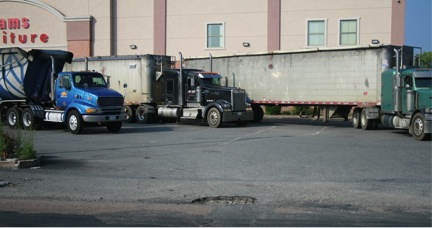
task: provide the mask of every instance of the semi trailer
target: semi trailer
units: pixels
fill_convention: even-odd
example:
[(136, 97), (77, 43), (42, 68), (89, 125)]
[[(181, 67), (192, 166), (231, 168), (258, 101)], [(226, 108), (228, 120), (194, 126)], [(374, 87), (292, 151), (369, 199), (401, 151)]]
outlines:
[(83, 69), (84, 68), (101, 72), (109, 83), (110, 88), (122, 93), (125, 98), (124, 108), (127, 116), (126, 122), (148, 123), (156, 120), (181, 122), (182, 119), (189, 119), (200, 120), (214, 128), (220, 127), (225, 123), (234, 123), (238, 126), (243, 126), (253, 119), (253, 113), (247, 101), (245, 89), (224, 86), (223, 78), (220, 74), (199, 69), (187, 69), (182, 67), (182, 56), (180, 52), (180, 67), (175, 69), (176, 60), (173, 56), (153, 55), (111, 56), (73, 59), (72, 64), (65, 66), (67, 70)]
[(28, 52), (18, 47), (0, 49), (0, 67), (1, 71), (0, 86), (0, 108), (2, 120), (6, 120), (6, 124), (13, 128), (21, 127), (25, 129), (40, 129), (48, 123), (56, 123), (65, 125), (72, 134), (80, 134), (85, 126), (104, 126), (111, 132), (117, 132), (122, 128), (122, 123), (125, 118), (123, 107), (124, 98), (121, 94), (107, 87), (105, 79), (100, 73), (80, 71), (74, 72), (62, 72), (65, 63), (72, 63), (73, 53), (60, 50), (45, 50), (33, 49)]
[(377, 128), (378, 123), (390, 128), (407, 129), (416, 140), (423, 140), (429, 138), (432, 132), (432, 80), (431, 69), (413, 68), (415, 48), (404, 46), (400, 47), (387, 45), (385, 46), (370, 46), (304, 49), (299, 50), (214, 56), (190, 57), (185, 59), (185, 66), (193, 68), (205, 68), (209, 67), (225, 75), (231, 76), (230, 80), (233, 86), (239, 86), (248, 91), (254, 113), (254, 121), (260, 121), (263, 116), (262, 106), (278, 105), (283, 106), (315, 106), (323, 110), (324, 121), (336, 116), (347, 119), (352, 109), (352, 115), (353, 127), (367, 130)]

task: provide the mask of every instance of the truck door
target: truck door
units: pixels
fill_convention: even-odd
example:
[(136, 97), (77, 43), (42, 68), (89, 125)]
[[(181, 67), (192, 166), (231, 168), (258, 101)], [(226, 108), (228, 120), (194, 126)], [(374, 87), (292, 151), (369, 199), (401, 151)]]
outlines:
[(72, 101), (73, 94), (71, 91), (71, 76), (69, 75), (63, 75), (56, 80), (55, 97), (55, 102), (56, 106), (63, 110), (64, 109), (69, 106), (71, 99)]
[(196, 102), (196, 86), (197, 81), (195, 77), (194, 76), (190, 76), (188, 77), (187, 78), (187, 82), (185, 90), (186, 96), (185, 96), (187, 101), (190, 102)]
[(170, 104), (174, 105), (178, 104), (178, 90), (178, 81), (171, 77), (167, 77), (164, 81), (164, 90), (165, 104)]

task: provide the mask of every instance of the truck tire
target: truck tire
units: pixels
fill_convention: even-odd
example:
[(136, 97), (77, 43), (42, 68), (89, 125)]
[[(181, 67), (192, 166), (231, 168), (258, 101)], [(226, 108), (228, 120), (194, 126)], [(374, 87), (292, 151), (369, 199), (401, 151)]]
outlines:
[(414, 139), (421, 141), (429, 139), (431, 136), (430, 134), (426, 134), (425, 131), (425, 121), (424, 117), (422, 113), (416, 113), (414, 116), (410, 128), (411, 126), (411, 132)]
[(80, 114), (77, 110), (73, 110), (68, 114), (67, 119), (67, 126), (69, 130), (72, 134), (78, 134), (82, 132), (83, 128), (83, 123), (84, 125), (82, 118)]
[(260, 105), (252, 105), (253, 115), (253, 122), (261, 122), (264, 116), (264, 112)]
[(25, 108), (22, 113), (21, 120), (22, 125), (25, 130), (37, 130), (41, 129), (41, 120), (33, 115), (35, 114), (31, 108)]
[(145, 105), (140, 105), (136, 110), (136, 120), (138, 123), (145, 124), (149, 122), (149, 118), (148, 107)]
[(355, 108), (353, 112), (352, 121), (353, 127), (357, 129), (361, 128), (360, 120), (361, 112), (362, 110), (359, 108)]
[(20, 110), (14, 107), (8, 109), (6, 116), (7, 123), (10, 128), (13, 129), (17, 129), (20, 124)]
[(364, 130), (368, 130), (372, 129), (373, 123), (374, 120), (370, 119), (367, 119), (366, 110), (367, 109), (363, 109), (361, 112), (360, 119), (361, 128)]
[(135, 112), (136, 112), (135, 108), (131, 106), (124, 106), (124, 111), (126, 115), (126, 120), (123, 120), (127, 123), (132, 123), (136, 122), (136, 116)]
[(119, 122), (115, 122), (107, 123), (106, 128), (107, 126), (108, 131), (114, 133), (119, 132), (122, 126), (122, 122), (121, 121)]
[(222, 126), (222, 117), (221, 113), (217, 108), (213, 107), (212, 109), (211, 107), (207, 114), (207, 122), (209, 126), (213, 128), (217, 128), (221, 126)]

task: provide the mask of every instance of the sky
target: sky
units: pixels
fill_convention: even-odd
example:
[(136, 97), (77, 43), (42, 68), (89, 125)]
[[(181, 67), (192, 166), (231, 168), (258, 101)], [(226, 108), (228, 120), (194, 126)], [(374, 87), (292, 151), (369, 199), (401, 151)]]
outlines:
[(432, 0), (405, 0), (405, 10), (404, 41), (405, 45), (411, 46), (422, 47), (423, 52), (429, 51), (428, 52), (432, 51)]

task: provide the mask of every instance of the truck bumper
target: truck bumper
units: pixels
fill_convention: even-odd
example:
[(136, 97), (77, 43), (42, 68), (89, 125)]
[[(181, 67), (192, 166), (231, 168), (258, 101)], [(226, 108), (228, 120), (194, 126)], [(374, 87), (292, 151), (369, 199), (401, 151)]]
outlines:
[(425, 121), (424, 132), (427, 134), (432, 133), (432, 114), (430, 114), (426, 113), (425, 116)]
[(428, 134), (431, 133), (432, 133), (432, 121), (425, 121), (425, 125), (424, 132)]
[(120, 114), (118, 115), (83, 115), (82, 117), (84, 121), (85, 122), (89, 122), (93, 123), (98, 122), (115, 122), (122, 121), (126, 119), (126, 117), (124, 114)]
[(229, 111), (227, 112), (223, 112), (223, 122), (233, 122), (248, 121), (252, 121), (253, 119), (253, 111), (245, 110), (247, 111), (233, 112)]

